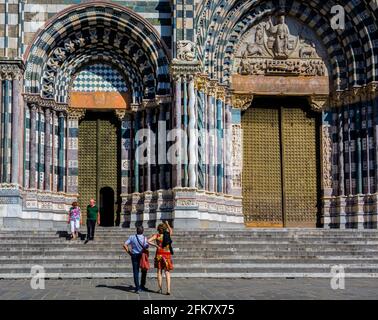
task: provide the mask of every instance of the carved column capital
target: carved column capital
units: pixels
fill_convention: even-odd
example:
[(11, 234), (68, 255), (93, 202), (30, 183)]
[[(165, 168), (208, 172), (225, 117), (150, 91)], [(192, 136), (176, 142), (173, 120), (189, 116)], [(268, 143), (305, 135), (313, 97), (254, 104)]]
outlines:
[(207, 93), (208, 95), (216, 98), (217, 94), (217, 80), (209, 80), (207, 84)]
[(244, 110), (248, 109), (251, 105), (254, 97), (253, 94), (249, 94), (233, 93), (231, 99), (233, 108)]
[(114, 112), (117, 118), (121, 121), (123, 121), (127, 113), (127, 110), (125, 109), (114, 109)]
[(206, 93), (207, 89), (208, 79), (207, 75), (199, 75), (196, 79), (195, 83), (195, 87), (197, 91), (202, 91)]
[(217, 99), (221, 100), (221, 101), (225, 102), (226, 98), (226, 87), (227, 86), (218, 84), (216, 94)]
[(310, 104), (312, 110), (316, 112), (321, 112), (328, 108), (329, 104), (329, 96), (327, 95), (313, 95), (307, 98)]
[(23, 77), (24, 69), (24, 64), (22, 60), (0, 60), (0, 80), (19, 80)]

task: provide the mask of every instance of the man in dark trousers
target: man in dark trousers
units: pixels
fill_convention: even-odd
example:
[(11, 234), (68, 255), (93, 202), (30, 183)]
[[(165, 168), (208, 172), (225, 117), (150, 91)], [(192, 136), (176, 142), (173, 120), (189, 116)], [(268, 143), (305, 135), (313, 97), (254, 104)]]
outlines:
[[(126, 252), (131, 256), (133, 271), (135, 287), (135, 293), (139, 294), (140, 291), (147, 291), (145, 286), (146, 282), (147, 270), (141, 269), (141, 285), (139, 285), (139, 277), (140, 261), (142, 254), (143, 249), (147, 249), (149, 247), (148, 240), (143, 234), (144, 230), (143, 226), (138, 226), (136, 229), (136, 235), (130, 236), (123, 246)], [(129, 245), (132, 249), (130, 251)]]
[(90, 199), (90, 203), (87, 207), (87, 238), (85, 242), (86, 243), (90, 240), (94, 240), (94, 237), (96, 222), (100, 225), (100, 213), (94, 199)]

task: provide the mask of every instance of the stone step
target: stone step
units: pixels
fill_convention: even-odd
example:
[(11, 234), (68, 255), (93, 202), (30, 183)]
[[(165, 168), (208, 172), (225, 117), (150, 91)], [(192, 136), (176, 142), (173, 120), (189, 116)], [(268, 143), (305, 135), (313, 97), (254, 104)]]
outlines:
[[(252, 235), (257, 236), (269, 236), (273, 237), (290, 236), (335, 236), (339, 235), (354, 236), (377, 236), (377, 230), (361, 230), (353, 229), (343, 230), (305, 229), (291, 229), (287, 230), (283, 229), (254, 229), (232, 230), (180, 230), (174, 229), (174, 234), (181, 236), (191, 236), (195, 235), (206, 236), (220, 236), (237, 235), (248, 236)], [(0, 230), (0, 236), (15, 235), (15, 234), (24, 235), (62, 235), (68, 232), (66, 231), (44, 231), (26, 230), (8, 231)], [(96, 234), (101, 235), (128, 235), (135, 234), (135, 230), (125, 229), (110, 230), (98, 228), (96, 228)], [(145, 234), (156, 234), (156, 229), (145, 229)], [(85, 227), (81, 227), (81, 232), (85, 233), (86, 231)]]
[[(378, 264), (378, 258), (370, 258), (368, 259), (363, 257), (351, 259), (347, 257), (318, 257), (315, 259), (302, 259), (280, 258), (255, 256), (247, 257), (232, 257), (232, 258), (224, 256), (225, 257), (213, 257), (208, 258), (176, 257), (172, 259), (176, 262), (174, 263), (193, 264), (199, 264), (210, 263), (214, 264), (225, 263), (267, 263), (304, 264), (314, 264), (312, 263), (322, 264), (326, 263), (331, 265), (342, 264)], [(14, 256), (8, 257), (4, 256), (0, 257), (0, 262), (2, 266), (13, 264), (27, 264), (29, 265), (59, 263), (63, 264), (78, 263), (117, 263), (121, 262), (129, 264), (131, 260), (123, 255), (118, 256), (111, 256), (107, 257), (99, 256), (90, 256), (86, 257), (78, 256), (70, 256), (36, 257), (32, 256), (26, 257), (21, 257)], [(150, 256), (150, 262), (153, 263), (153, 256)]]
[[(196, 250), (207, 250), (218, 249), (225, 246), (230, 249), (238, 250), (245, 249), (260, 249), (275, 250), (291, 248), (293, 250), (310, 250), (316, 248), (316, 249), (343, 250), (371, 250), (378, 249), (378, 243), (357, 243), (353, 242), (349, 243), (304, 243), (296, 242), (288, 243), (266, 242), (255, 242), (244, 242), (240, 243), (236, 242), (225, 242), (213, 243), (209, 242), (187, 243), (173, 243), (172, 245), (174, 249)], [(16, 249), (56, 249), (60, 248), (63, 249), (76, 248), (79, 250), (84, 250), (87, 248), (94, 248), (98, 250), (117, 249), (122, 248), (123, 242), (109, 242), (105, 243), (97, 240), (95, 243), (84, 244), (83, 242), (70, 241), (60, 242), (52, 242), (48, 243), (44, 242), (19, 242), (17, 241), (1, 242), (1, 250)], [(154, 249), (152, 245), (150, 249)]]
[[(263, 230), (221, 230), (199, 231), (176, 230), (173, 237), (175, 254), (173, 258), (175, 269), (172, 276), (196, 277), (259, 277), (270, 275), (270, 277), (306, 277), (311, 276), (324, 277), (329, 276), (331, 267), (335, 265), (343, 265), (348, 276), (363, 277), (378, 276), (378, 231), (371, 231), (302, 229), (278, 230), (267, 229)], [(122, 244), (129, 235), (134, 234), (135, 230), (97, 228), (95, 241), (84, 245), (81, 240), (67, 241), (68, 232), (44, 231), (40, 232), (28, 231), (16, 232), (0, 231), (0, 278), (30, 278), (30, 268), (34, 265), (43, 265), (49, 277), (76, 278), (113, 277), (117, 278), (131, 275), (131, 265), (129, 256), (122, 250)], [(150, 262), (152, 267), (155, 248), (150, 249)], [(155, 229), (147, 229), (146, 232), (157, 233)], [(152, 268), (151, 273), (156, 273)]]
[[(180, 238), (173, 238), (174, 244), (185, 245), (193, 245), (205, 243), (208, 244), (216, 244), (221, 245), (226, 243), (251, 245), (256, 244), (301, 244), (325, 244), (329, 245), (338, 244), (344, 244), (348, 245), (353, 244), (359, 244), (366, 245), (364, 244), (377, 245), (378, 243), (378, 239), (372, 239), (366, 238), (362, 239), (348, 238), (319, 239), (315, 238), (307, 239), (268, 239), (264, 238), (260, 239), (253, 238), (247, 239), (243, 237), (232, 239), (228, 238), (218, 239), (191, 239), (190, 241)], [(33, 237), (24, 237), (20, 238), (5, 238), (0, 240), (2, 244), (70, 244), (83, 243), (84, 239), (78, 240), (72, 240), (64, 238), (59, 238), (53, 237), (49, 238)], [(97, 237), (95, 241), (97, 243), (103, 244), (118, 245), (123, 243), (128, 238), (101, 238)]]

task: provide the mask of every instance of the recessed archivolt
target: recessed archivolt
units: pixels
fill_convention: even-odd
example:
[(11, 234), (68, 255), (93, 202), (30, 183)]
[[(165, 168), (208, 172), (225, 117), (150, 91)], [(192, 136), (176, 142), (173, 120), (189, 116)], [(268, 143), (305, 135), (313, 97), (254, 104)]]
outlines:
[(128, 9), (112, 4), (100, 2), (94, 2), (71, 7), (48, 23), (44, 29), (36, 37), (27, 55), (27, 65), (25, 75), (25, 92), (30, 93), (40, 93), (43, 98), (60, 97), (55, 86), (57, 74), (66, 60), (74, 61), (78, 57), (87, 49), (101, 51), (108, 51), (115, 52), (131, 65), (143, 80), (143, 89), (138, 94), (148, 99), (154, 98), (156, 94), (161, 95), (170, 94), (169, 62), (166, 50), (159, 36), (148, 22)]
[[(96, 49), (88, 48), (77, 55), (68, 59), (63, 63), (61, 68), (57, 75), (57, 79), (55, 87), (55, 97), (56, 101), (66, 103), (69, 90), (70, 81), (72, 78), (81, 67), (89, 63), (97, 61), (104, 61), (116, 66), (120, 69), (125, 78), (129, 81), (129, 87), (133, 96), (137, 98), (143, 97), (143, 90), (144, 84), (150, 87), (154, 86), (155, 81), (150, 72), (146, 77), (144, 82), (141, 74), (136, 72), (136, 67), (131, 64), (128, 60), (118, 54), (114, 51), (112, 52)], [(147, 81), (148, 77), (150, 77), (150, 81)], [(142, 101), (133, 101), (137, 103)]]
[(130, 90), (133, 97), (136, 96), (131, 102), (142, 102), (135, 99), (137, 94), (143, 91), (143, 84), (139, 74), (135, 73), (133, 68), (126, 64), (120, 58), (110, 54), (93, 52), (89, 51), (90, 52), (85, 52), (79, 56), (71, 63), (66, 66), (68, 68), (62, 67), (62, 72), (59, 73), (57, 78), (59, 85), (56, 89), (59, 95), (55, 100), (63, 99), (62, 103), (68, 103), (67, 97), (69, 97), (69, 93), (71, 90), (74, 77), (80, 70), (87, 65), (95, 63), (104, 63), (110, 65), (114, 68), (118, 69), (123, 76), (127, 85)]
[(219, 0), (205, 3), (198, 9), (197, 14), (199, 18), (196, 21), (198, 50), (206, 70), (212, 76), (227, 84), (229, 67), (232, 60), (235, 45), (242, 34), (265, 16), (276, 14), (279, 10), (284, 10), (286, 16), (293, 17), (314, 30), (327, 49), (330, 63), (332, 67), (332, 76), (335, 88), (340, 89), (361, 85), (377, 80), (377, 54), (374, 54), (373, 42), (378, 40), (374, 25), (377, 20), (377, 12), (368, 1), (360, 1), (358, 5), (345, 1), (344, 5), (346, 17), (346, 30), (332, 30), (330, 23), (332, 17), (331, 6), (340, 5), (340, 1), (329, 1), (325, 3), (319, 0), (305, 1), (281, 1), (277, 2), (267, 1), (229, 1)]

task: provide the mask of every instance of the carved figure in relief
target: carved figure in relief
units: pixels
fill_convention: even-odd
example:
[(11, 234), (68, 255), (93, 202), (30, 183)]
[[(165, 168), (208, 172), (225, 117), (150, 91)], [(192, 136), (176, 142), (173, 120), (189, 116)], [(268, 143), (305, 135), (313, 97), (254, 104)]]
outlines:
[(289, 29), (285, 22), (285, 16), (281, 15), (278, 19), (278, 24), (274, 26), (271, 18), (266, 26), (266, 30), (270, 36), (270, 40), (273, 44), (271, 49), (273, 50), (275, 57), (280, 58), (287, 58), (289, 54), (289, 46), (288, 48), (289, 40), (289, 33), (290, 35)]
[(316, 51), (315, 43), (309, 40), (305, 39), (300, 39), (300, 43), (301, 47), (300, 46), (299, 54), (300, 58), (316, 58), (318, 57)]
[(195, 58), (195, 43), (191, 41), (187, 40), (182, 40), (177, 42), (177, 59), (184, 61), (193, 61)]

